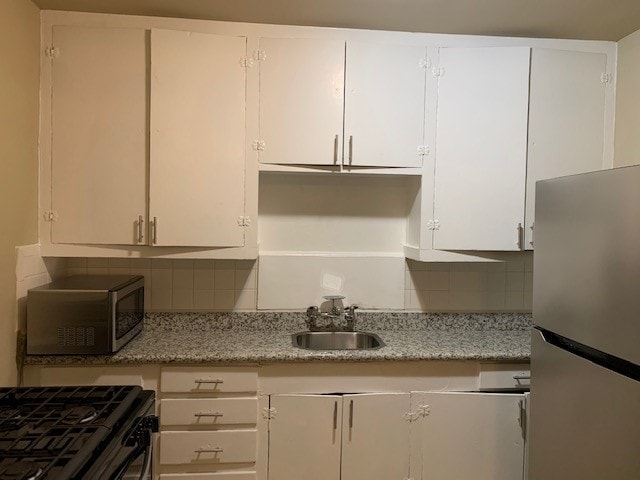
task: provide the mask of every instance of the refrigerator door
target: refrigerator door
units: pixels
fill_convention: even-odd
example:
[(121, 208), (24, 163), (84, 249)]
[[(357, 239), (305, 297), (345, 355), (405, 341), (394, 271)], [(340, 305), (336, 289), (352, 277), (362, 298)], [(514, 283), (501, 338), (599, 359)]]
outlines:
[(640, 166), (633, 166), (537, 182), (536, 203), (534, 271), (534, 321), (538, 326), (640, 366)]
[(540, 332), (534, 328), (532, 338), (532, 369), (531, 412), (529, 455), (529, 480), (535, 480), (640, 480), (640, 382), (618, 374), (546, 342)]

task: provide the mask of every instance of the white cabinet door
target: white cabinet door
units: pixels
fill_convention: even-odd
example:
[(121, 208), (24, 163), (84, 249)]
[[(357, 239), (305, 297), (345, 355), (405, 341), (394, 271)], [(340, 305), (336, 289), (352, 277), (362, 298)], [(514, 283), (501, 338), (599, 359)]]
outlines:
[(410, 449), (409, 440), (409, 421), (404, 417), (410, 410), (410, 394), (379, 394), (345, 395), (343, 399), (342, 443), (342, 480), (383, 480), (408, 478)]
[(260, 139), (264, 144), (259, 151), (259, 160), (263, 163), (331, 165), (341, 164), (342, 150), (345, 42), (339, 40), (282, 38), (260, 38), (260, 49), (265, 58), (259, 62), (260, 74), (260, 110), (259, 117)]
[(426, 48), (418, 46), (348, 42), (346, 52), (345, 138), (344, 166), (417, 167), (422, 166), (422, 158), (418, 149), (423, 143), (424, 131), (426, 69), (421, 66), (421, 61), (426, 61)]
[(276, 410), (275, 417), (269, 421), (269, 480), (340, 480), (340, 474), (342, 403), (342, 397), (331, 395), (271, 395), (270, 400), (270, 407)]
[(151, 94), (150, 217), (155, 223), (150, 244), (166, 246), (212, 246), (221, 247), (242, 246), (244, 242), (243, 228), (238, 225), (238, 217), (244, 215), (245, 127), (245, 69), (239, 60), (246, 55), (246, 38), (154, 29), (151, 33)]
[(52, 91), (51, 210), (57, 213), (57, 220), (51, 224), (51, 242), (56, 243), (99, 244), (131, 244), (146, 243), (146, 239), (140, 240), (138, 234), (139, 220), (146, 221), (147, 109), (147, 43), (145, 30), (65, 26), (53, 26), (53, 45), (57, 50), (51, 59), (52, 69)]
[(607, 70), (607, 57), (603, 54), (533, 48), (532, 52), (531, 69), (529, 132), (527, 175), (525, 248), (533, 249), (533, 236), (535, 201), (535, 182), (544, 179), (603, 169), (604, 132), (605, 128), (605, 95), (606, 87), (600, 79)]
[(429, 413), (419, 420), (418, 440), (421, 444), (420, 452), (422, 459), (422, 480), (522, 480), (523, 474), (524, 438), (520, 424), (521, 406), (524, 396), (519, 394), (458, 393), (412, 393), (412, 406)]
[(434, 219), (440, 223), (435, 225), (434, 248), (448, 250), (519, 250), (521, 241), (519, 226), (524, 222), (524, 209), (528, 108), (530, 48), (521, 47), (496, 47), (492, 48), (440, 48), (440, 72), (438, 92)]

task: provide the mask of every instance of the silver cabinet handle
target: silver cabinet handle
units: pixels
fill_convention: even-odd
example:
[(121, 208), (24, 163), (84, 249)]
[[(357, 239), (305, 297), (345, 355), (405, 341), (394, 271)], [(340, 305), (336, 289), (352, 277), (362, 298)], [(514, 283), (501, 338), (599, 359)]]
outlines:
[(194, 382), (197, 384), (220, 384), (224, 383), (224, 381), (220, 379), (196, 379)]
[(154, 216), (153, 218), (152, 227), (152, 243), (155, 244), (157, 243), (157, 217)]
[(334, 142), (334, 164), (338, 164), (338, 149), (339, 135), (335, 135)]
[(523, 236), (523, 228), (522, 223), (518, 223), (517, 230), (517, 246), (519, 250), (522, 250), (523, 242), (522, 240)]
[(530, 244), (533, 248), (534, 244), (534, 240), (535, 232), (534, 226), (535, 228), (535, 223), (532, 223), (530, 227), (531, 231), (531, 239)]
[(201, 448), (194, 450), (194, 453), (198, 454), (203, 453), (220, 453), (224, 451), (224, 449), (220, 447), (217, 447), (213, 448)]
[(338, 405), (338, 401), (335, 401), (334, 405), (333, 418), (333, 429), (336, 430), (337, 430), (337, 419)]
[(353, 416), (354, 404), (353, 400), (350, 401), (349, 412), (349, 428), (352, 429), (353, 427)]
[(142, 243), (144, 237), (143, 232), (143, 227), (144, 221), (142, 216), (140, 215), (138, 219), (138, 243)]
[(349, 139), (349, 151), (348, 155), (349, 155), (348, 159), (349, 161), (349, 165), (353, 164), (352, 163), (353, 157), (353, 136), (350, 136)]
[(513, 379), (516, 380), (530, 380), (531, 378), (531, 376), (529, 375), (513, 375)]
[(221, 417), (224, 415), (221, 413), (217, 412), (209, 413), (199, 412), (194, 414), (194, 417), (200, 418), (201, 417)]

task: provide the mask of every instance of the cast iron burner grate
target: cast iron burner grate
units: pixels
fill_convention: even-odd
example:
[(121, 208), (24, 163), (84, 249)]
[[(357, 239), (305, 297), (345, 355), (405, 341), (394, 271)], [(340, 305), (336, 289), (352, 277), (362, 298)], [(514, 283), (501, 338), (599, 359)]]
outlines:
[(7, 389), (0, 389), (0, 478), (4, 480), (59, 480), (72, 479), (103, 441), (126, 415), (141, 389), (134, 386), (99, 386), (95, 387), (46, 387)]

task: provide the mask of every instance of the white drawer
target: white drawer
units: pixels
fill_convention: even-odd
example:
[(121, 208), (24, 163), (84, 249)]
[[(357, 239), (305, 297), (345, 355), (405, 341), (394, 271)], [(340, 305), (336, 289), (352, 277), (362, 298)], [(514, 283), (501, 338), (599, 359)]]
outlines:
[(188, 473), (166, 474), (160, 474), (160, 480), (256, 480), (257, 477), (255, 472), (219, 472), (215, 473)]
[(197, 399), (165, 399), (161, 401), (160, 419), (163, 426), (193, 426), (244, 424), (257, 424), (257, 398), (220, 398), (216, 399), (200, 398)]
[(213, 393), (236, 392), (257, 392), (257, 371), (245, 368), (237, 368), (167, 367), (162, 369), (160, 389), (166, 393), (185, 393), (202, 392)]
[(256, 454), (256, 440), (257, 434), (256, 430), (244, 430), (242, 431), (209, 431), (197, 432), (193, 431), (161, 432), (160, 437), (160, 463), (166, 465), (189, 464), (245, 463), (255, 462)]
[(519, 388), (526, 389), (530, 388), (530, 364), (523, 364), (484, 363), (480, 365), (480, 371), (479, 384), (480, 390), (513, 389)]

